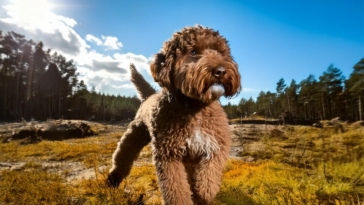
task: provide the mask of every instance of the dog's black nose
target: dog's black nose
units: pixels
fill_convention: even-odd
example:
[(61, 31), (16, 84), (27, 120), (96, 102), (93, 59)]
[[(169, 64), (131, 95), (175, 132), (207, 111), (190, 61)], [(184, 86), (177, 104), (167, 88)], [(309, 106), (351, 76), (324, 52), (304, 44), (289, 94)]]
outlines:
[(218, 67), (213, 70), (213, 74), (218, 78), (220, 79), (221, 78), (225, 75), (226, 72), (224, 67)]

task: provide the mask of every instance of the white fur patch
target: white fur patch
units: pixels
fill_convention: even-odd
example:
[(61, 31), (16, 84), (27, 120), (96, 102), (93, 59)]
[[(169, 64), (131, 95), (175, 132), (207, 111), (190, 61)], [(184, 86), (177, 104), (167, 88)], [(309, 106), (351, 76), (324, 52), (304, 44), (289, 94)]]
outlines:
[(215, 84), (210, 87), (211, 92), (216, 94), (217, 95), (223, 95), (225, 91), (224, 87), (221, 85), (219, 84)]
[(187, 150), (192, 157), (203, 156), (207, 159), (211, 159), (212, 158), (214, 153), (220, 150), (218, 143), (215, 138), (199, 129), (196, 129), (191, 137), (186, 140), (187, 144)]
[(221, 97), (224, 94), (225, 90), (223, 86), (219, 84), (215, 84), (211, 86), (208, 90), (210, 94), (209, 93), (209, 97), (210, 99), (214, 97), (215, 99), (216, 97), (216, 99)]

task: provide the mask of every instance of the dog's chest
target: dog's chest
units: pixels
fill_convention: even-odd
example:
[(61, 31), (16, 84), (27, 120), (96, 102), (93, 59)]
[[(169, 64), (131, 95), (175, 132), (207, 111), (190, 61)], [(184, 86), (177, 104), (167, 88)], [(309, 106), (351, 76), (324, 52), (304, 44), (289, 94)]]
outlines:
[(202, 157), (206, 159), (211, 159), (215, 153), (219, 151), (219, 145), (215, 138), (213, 136), (198, 128), (193, 131), (191, 136), (189, 136), (186, 140), (186, 150), (188, 154), (192, 157)]
[(169, 104), (158, 107), (150, 118), (151, 119), (151, 130), (153, 143), (157, 152), (162, 156), (166, 156), (175, 157), (175, 156), (184, 157), (195, 159), (199, 158), (204, 160), (208, 160), (212, 158), (221, 151), (227, 143), (225, 141), (229, 140), (228, 137), (228, 124), (225, 118), (225, 114), (219, 104), (213, 104), (203, 109), (184, 109), (181, 107), (173, 106), (173, 104)]

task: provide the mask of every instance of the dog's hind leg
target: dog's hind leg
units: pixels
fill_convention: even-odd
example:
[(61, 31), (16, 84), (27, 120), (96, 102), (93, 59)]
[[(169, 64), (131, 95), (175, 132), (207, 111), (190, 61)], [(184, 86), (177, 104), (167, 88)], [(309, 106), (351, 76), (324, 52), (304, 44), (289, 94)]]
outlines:
[(135, 120), (129, 124), (127, 131), (124, 134), (121, 139), (118, 143), (117, 148), (113, 155), (113, 164), (107, 179), (106, 184), (112, 187), (117, 187), (125, 177), (129, 174), (133, 164), (133, 162), (139, 155), (142, 148), (148, 144), (151, 140), (148, 130), (144, 123), (140, 121)]

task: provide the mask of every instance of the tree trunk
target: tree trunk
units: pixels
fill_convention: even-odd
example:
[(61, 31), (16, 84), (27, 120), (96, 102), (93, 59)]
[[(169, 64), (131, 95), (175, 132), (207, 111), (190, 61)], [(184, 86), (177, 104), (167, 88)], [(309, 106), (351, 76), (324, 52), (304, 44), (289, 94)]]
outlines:
[(23, 53), (20, 57), (20, 61), (18, 65), (18, 72), (16, 72), (16, 92), (15, 99), (16, 97), (15, 102), (15, 110), (14, 110), (17, 116), (17, 117), (21, 117), (19, 113), (19, 83), (22, 69)]
[(19, 114), (19, 84), (21, 72), (17, 72), (16, 75), (16, 92), (15, 99), (16, 97), (15, 102), (15, 110), (14, 110), (18, 118)]
[(304, 115), (306, 121), (307, 118), (306, 110), (306, 106), (305, 102), (303, 106), (304, 110)]
[(362, 116), (362, 112), (361, 99), (361, 95), (359, 95), (358, 98), (358, 106), (359, 116), (359, 120), (362, 121), (363, 120)]
[(5, 76), (5, 80), (4, 87), (5, 88), (4, 91), (3, 106), (3, 117), (6, 121), (7, 116), (6, 118), (6, 115), (7, 99), (7, 89), (8, 91), (7, 86), (7, 76)]
[(32, 92), (33, 76), (34, 72), (33, 63), (33, 59), (30, 59), (28, 74), (27, 90), (26, 95), (26, 118), (29, 118), (30, 116), (31, 104)]
[(324, 120), (325, 118), (325, 113), (326, 109), (325, 111), (325, 105), (323, 93), (322, 92), (321, 99), (322, 105), (322, 109), (321, 120)]
[(287, 94), (288, 108), (288, 112), (291, 112), (290, 102), (289, 95)]
[(59, 100), (58, 113), (58, 118), (61, 119), (62, 118), (61, 113), (61, 89), (59, 89), (58, 94), (59, 98), (58, 102)]

